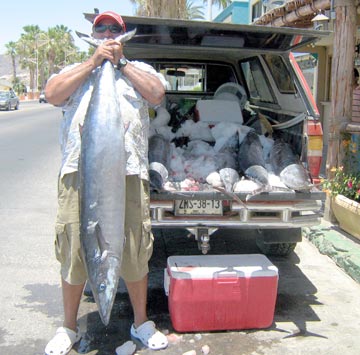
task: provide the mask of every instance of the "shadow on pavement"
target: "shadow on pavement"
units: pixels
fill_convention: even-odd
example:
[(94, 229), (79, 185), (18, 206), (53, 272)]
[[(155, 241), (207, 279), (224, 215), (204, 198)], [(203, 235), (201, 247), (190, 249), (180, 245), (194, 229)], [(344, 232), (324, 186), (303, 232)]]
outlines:
[[(268, 257), (279, 270), (279, 279), (278, 292), (273, 325), (265, 330), (285, 333), (283, 338), (296, 337), (324, 337), (320, 334), (311, 333), (307, 331), (307, 322), (316, 322), (321, 321), (311, 306), (322, 304), (317, 301), (317, 290), (307, 277), (303, 274), (298, 265), (300, 261), (296, 253), (292, 253), (288, 258), (276, 257)], [(168, 301), (163, 288), (163, 273), (167, 261), (167, 257), (173, 255), (202, 255), (194, 238), (189, 238), (187, 230), (160, 230), (154, 232), (155, 239), (154, 250), (150, 263), (148, 302), (148, 317), (156, 323), (158, 328), (170, 334), (175, 332), (172, 326), (168, 310)], [(120, 282), (119, 288), (112, 312), (110, 323), (106, 328), (102, 323), (98, 314), (95, 303), (88, 288), (84, 294), (88, 296), (82, 304), (83, 308), (88, 311), (80, 321), (86, 330), (85, 335), (77, 348), (78, 353), (105, 355), (114, 353), (115, 348), (130, 339), (130, 332), (133, 316), (131, 307), (124, 283)], [(246, 254), (261, 253), (257, 247), (253, 237), (249, 231), (229, 230), (214, 233), (211, 237), (211, 249), (208, 254)], [(221, 340), (228, 342), (230, 336), (233, 349), (237, 348), (236, 342), (244, 349), (244, 335), (257, 332), (257, 329), (226, 332), (209, 332), (206, 340), (213, 352), (224, 350), (225, 344), (221, 344)], [(162, 350), (161, 354), (174, 354), (174, 346), (176, 346), (176, 353), (189, 350), (186, 344), (170, 344), (166, 350)], [(282, 322), (292, 322), (299, 331), (291, 333), (281, 328)], [(256, 350), (257, 344), (253, 343), (254, 339), (245, 338), (250, 352)], [(136, 352), (143, 354), (154, 354), (151, 350), (144, 349)], [(181, 335), (186, 338), (188, 334), (192, 339), (194, 334), (189, 333)]]

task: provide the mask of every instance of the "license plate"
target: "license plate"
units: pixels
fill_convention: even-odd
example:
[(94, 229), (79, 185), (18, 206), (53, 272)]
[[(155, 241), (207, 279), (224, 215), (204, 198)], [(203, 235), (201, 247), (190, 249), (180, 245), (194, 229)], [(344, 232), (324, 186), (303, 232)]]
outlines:
[(175, 214), (178, 215), (222, 215), (223, 213), (222, 204), (220, 200), (175, 200)]

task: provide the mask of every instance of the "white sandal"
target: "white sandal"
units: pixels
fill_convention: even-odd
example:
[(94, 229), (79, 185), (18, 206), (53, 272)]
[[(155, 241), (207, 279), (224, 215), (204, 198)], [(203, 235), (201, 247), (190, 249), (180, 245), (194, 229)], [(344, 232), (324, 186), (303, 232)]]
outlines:
[(142, 324), (139, 327), (135, 328), (134, 323), (131, 327), (131, 336), (141, 341), (144, 345), (153, 350), (157, 350), (165, 348), (168, 346), (168, 342), (167, 338), (164, 334), (157, 330), (153, 321), (147, 321)]
[(65, 327), (58, 328), (54, 337), (50, 340), (45, 349), (45, 355), (65, 355), (69, 353), (75, 343), (76, 343), (81, 339), (81, 335), (78, 330), (77, 332)]

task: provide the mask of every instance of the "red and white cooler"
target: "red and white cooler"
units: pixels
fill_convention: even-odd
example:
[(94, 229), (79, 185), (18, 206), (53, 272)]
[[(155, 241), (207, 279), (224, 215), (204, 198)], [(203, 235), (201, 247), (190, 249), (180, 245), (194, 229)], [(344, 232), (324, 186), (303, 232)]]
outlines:
[(207, 255), (173, 256), (169, 257), (165, 271), (164, 284), (165, 291), (168, 297), (169, 312), (174, 329), (179, 332), (192, 331), (233, 330), (260, 328), (266, 328), (272, 325), (277, 294), (278, 276), (278, 269), (262, 254), (247, 254), (245, 255)]

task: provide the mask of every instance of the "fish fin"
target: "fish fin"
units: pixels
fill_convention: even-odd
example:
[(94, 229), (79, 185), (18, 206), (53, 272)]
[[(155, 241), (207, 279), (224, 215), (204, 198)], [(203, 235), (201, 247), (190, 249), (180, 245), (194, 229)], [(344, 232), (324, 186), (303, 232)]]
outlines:
[(253, 197), (262, 193), (263, 192), (268, 192), (273, 191), (273, 188), (269, 185), (264, 185), (259, 188), (252, 191), (251, 193), (247, 194), (246, 199), (244, 200), (248, 201)]
[(80, 136), (82, 136), (83, 129), (83, 125), (79, 123), (79, 128)]
[(246, 209), (247, 209), (247, 207), (245, 203), (234, 193), (226, 190), (226, 189), (220, 187), (216, 187), (214, 186), (213, 188), (225, 194), (236, 201), (237, 202), (241, 205)]
[(104, 237), (103, 239), (101, 228), (99, 221), (95, 221), (97, 222), (92, 222), (87, 228), (89, 233), (94, 234), (98, 244), (99, 250), (101, 257), (103, 257), (104, 253), (107, 249), (105, 246)]
[(130, 125), (130, 122), (126, 122), (128, 123), (124, 123), (124, 132), (126, 133)]

